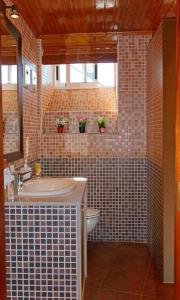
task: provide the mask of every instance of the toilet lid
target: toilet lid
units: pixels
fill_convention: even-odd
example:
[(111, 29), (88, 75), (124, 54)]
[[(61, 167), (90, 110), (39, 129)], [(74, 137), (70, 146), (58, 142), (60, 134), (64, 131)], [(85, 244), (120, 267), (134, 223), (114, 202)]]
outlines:
[(87, 208), (87, 212), (86, 216), (87, 218), (91, 218), (97, 216), (99, 214), (99, 210), (97, 209), (91, 208)]

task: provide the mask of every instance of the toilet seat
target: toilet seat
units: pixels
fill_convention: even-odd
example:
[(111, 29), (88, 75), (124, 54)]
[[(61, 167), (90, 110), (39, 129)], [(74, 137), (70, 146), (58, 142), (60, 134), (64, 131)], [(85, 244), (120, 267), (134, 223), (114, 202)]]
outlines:
[(97, 209), (91, 208), (87, 208), (86, 218), (89, 219), (90, 218), (97, 217), (99, 214), (99, 210)]

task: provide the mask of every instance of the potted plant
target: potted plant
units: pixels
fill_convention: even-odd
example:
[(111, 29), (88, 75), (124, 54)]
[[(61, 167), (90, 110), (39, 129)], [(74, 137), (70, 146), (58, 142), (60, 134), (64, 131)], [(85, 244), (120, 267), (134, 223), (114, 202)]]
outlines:
[(56, 122), (57, 132), (59, 133), (63, 133), (64, 132), (64, 128), (68, 120), (63, 116), (58, 117), (60, 118), (56, 118)]
[(85, 133), (86, 125), (87, 125), (87, 121), (88, 121), (86, 116), (81, 115), (78, 119), (79, 123), (79, 132), (81, 133)]
[(100, 133), (104, 133), (105, 131), (105, 130), (107, 123), (107, 119), (104, 117), (98, 117), (97, 122), (97, 123), (99, 127), (99, 131)]

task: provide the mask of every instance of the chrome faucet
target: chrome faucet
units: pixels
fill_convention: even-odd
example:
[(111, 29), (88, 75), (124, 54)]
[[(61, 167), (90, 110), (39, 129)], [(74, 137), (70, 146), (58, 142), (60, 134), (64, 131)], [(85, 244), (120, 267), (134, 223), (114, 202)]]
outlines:
[(23, 182), (21, 179), (21, 174), (18, 173), (17, 186), (18, 192), (22, 190)]

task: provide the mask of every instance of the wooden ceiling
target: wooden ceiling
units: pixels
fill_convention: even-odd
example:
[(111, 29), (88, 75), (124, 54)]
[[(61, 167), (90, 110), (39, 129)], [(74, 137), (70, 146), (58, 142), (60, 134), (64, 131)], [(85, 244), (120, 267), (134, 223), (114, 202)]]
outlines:
[(4, 24), (2, 20), (1, 21), (1, 34), (2, 32), (1, 39), (1, 63), (4, 64), (10, 65), (13, 64), (17, 64), (17, 42), (15, 38), (11, 35)]
[(142, 33), (151, 34), (158, 26), (162, 18), (167, 17), (176, 17), (176, 0), (33, 0), (29, 1), (25, 0), (15, 0), (13, 1), (17, 6), (20, 13), (24, 18), (37, 37), (41, 37), (43, 42), (44, 54), (43, 59), (44, 63), (59, 62), (65, 62), (77, 60), (81, 61), (86, 60), (116, 60), (116, 44), (117, 46), (116, 34), (129, 32), (134, 33)]

